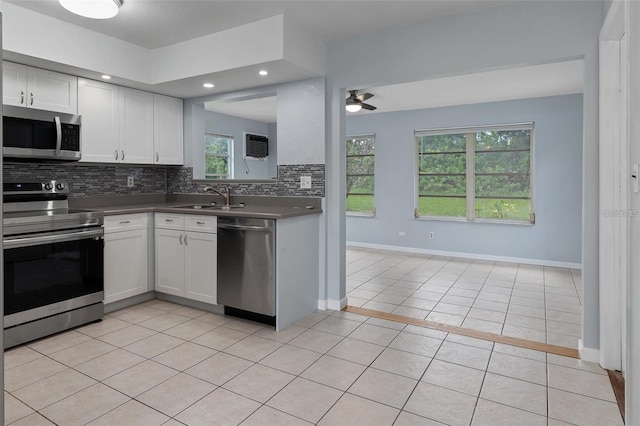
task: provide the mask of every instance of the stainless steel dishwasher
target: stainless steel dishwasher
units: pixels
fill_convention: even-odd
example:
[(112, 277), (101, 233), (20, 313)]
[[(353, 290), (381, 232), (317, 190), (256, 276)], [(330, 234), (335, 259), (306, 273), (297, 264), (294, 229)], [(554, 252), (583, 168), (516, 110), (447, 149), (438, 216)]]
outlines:
[(226, 314), (239, 316), (275, 325), (275, 242), (274, 238), (275, 226), (275, 220), (263, 219), (228, 217), (218, 217), (217, 222), (218, 233), (217, 268), (217, 303), (224, 305)]

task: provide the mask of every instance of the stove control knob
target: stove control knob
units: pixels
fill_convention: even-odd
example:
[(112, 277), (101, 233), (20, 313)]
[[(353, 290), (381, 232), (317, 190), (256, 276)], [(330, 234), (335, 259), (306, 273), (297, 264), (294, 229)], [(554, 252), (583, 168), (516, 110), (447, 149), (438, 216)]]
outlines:
[(52, 183), (49, 182), (44, 184), (44, 189), (48, 191), (52, 190), (53, 188), (53, 187)]
[(65, 187), (64, 183), (57, 183), (56, 185), (56, 189), (60, 191), (64, 189), (65, 189)]

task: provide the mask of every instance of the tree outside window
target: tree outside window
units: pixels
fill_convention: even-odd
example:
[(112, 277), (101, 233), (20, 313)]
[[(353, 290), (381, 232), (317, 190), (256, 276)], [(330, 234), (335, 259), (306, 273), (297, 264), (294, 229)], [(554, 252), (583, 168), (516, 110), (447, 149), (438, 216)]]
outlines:
[(348, 213), (365, 214), (375, 215), (374, 190), (375, 143), (375, 135), (367, 135), (365, 136), (353, 136), (347, 137), (346, 146), (346, 209)]
[(205, 179), (231, 179), (233, 175), (232, 165), (233, 161), (232, 155), (233, 151), (233, 137), (207, 132), (205, 134)]
[(532, 201), (531, 155), (533, 123), (487, 127), (471, 129), (457, 129), (426, 131), (415, 131), (418, 154), (418, 169), (417, 179), (418, 197), (415, 217), (444, 217), (486, 221), (535, 222)]

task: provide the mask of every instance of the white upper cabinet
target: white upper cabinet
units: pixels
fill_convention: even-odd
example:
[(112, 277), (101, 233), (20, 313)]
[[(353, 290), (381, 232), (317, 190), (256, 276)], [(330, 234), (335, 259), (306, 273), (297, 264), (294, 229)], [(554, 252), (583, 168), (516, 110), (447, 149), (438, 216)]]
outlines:
[(179, 165), (183, 165), (183, 100), (176, 98), (154, 94), (154, 159), (154, 164)]
[(85, 79), (78, 79), (78, 112), (82, 117), (81, 133), (82, 153), (82, 162), (114, 162), (120, 159), (119, 127), (118, 86), (102, 82)]
[(78, 106), (78, 94), (77, 77), (9, 62), (3, 62), (3, 103), (7, 105), (20, 106), (72, 114), (77, 114)]
[(153, 94), (148, 92), (123, 87), (119, 87), (119, 118), (121, 161), (125, 163), (144, 164), (154, 164), (154, 148), (153, 144), (154, 130), (154, 107)]

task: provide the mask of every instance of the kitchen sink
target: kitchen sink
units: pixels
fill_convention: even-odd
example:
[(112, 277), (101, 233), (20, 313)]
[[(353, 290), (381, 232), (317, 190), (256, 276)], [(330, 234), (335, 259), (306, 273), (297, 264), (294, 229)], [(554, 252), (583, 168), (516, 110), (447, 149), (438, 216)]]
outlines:
[(244, 205), (218, 205), (214, 206), (210, 206), (211, 209), (224, 210), (229, 210), (243, 208), (246, 206)]
[(242, 205), (231, 205), (227, 206), (223, 205), (195, 204), (192, 205), (178, 206), (175, 208), (196, 209), (219, 210), (230, 210), (234, 209), (243, 208), (246, 206)]

